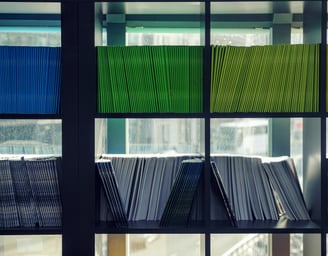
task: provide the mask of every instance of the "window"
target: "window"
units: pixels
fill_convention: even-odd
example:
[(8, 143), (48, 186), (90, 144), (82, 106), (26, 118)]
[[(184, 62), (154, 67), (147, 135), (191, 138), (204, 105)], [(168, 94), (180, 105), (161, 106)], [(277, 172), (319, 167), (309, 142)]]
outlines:
[(61, 120), (36, 120), (32, 119), (24, 120), (8, 120), (2, 119), (0, 122), (0, 154), (13, 154), (20, 155), (25, 154), (50, 155), (61, 155)]
[(15, 235), (11, 236), (0, 236), (0, 254), (4, 256), (11, 256), (9, 255), (22, 256), (39, 255), (48, 256), (62, 256), (62, 251), (61, 236), (55, 235), (36, 235), (32, 236), (22, 235)]

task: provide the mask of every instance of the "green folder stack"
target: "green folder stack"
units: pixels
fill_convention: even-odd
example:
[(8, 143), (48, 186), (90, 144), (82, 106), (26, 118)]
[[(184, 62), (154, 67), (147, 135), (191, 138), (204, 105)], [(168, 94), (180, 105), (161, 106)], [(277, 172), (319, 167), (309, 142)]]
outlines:
[(245, 47), (227, 46), (212, 46), (211, 87), (210, 106), (211, 112), (314, 112), (318, 111), (319, 99), (319, 44), (305, 44), (303, 45), (282, 45), (260, 46)]
[(98, 112), (103, 113), (145, 113), (149, 112), (172, 113), (197, 113), (202, 112), (203, 106), (203, 47), (199, 46), (103, 46), (97, 47), (98, 61)]

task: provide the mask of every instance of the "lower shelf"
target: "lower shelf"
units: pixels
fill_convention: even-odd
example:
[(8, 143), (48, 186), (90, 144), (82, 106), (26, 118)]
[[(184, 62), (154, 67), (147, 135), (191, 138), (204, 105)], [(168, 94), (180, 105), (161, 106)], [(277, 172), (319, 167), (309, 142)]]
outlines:
[(179, 226), (161, 227), (158, 221), (141, 221), (129, 222), (127, 227), (117, 227), (114, 222), (101, 222), (96, 225), (95, 233), (101, 234), (108, 233), (178, 233), (207, 233), (205, 232), (214, 233), (255, 233), (253, 232), (262, 233), (294, 233), (298, 232), (303, 233), (318, 233), (322, 232), (322, 228), (319, 222), (313, 221), (291, 221), (283, 217), (278, 221), (238, 221), (236, 227), (231, 226), (230, 221), (212, 221), (207, 225), (203, 222), (194, 222), (186, 226)]

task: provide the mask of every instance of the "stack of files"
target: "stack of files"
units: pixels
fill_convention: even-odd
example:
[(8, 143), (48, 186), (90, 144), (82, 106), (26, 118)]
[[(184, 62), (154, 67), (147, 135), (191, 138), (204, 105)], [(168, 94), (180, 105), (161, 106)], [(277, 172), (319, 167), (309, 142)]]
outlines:
[(57, 114), (60, 110), (61, 66), (61, 49), (53, 47), (29, 47), (7, 46), (0, 46), (0, 53), (0, 113), (37, 114)]
[(193, 159), (191, 160), (186, 160), (181, 163), (179, 171), (173, 187), (169, 197), (166, 203), (164, 211), (160, 221), (160, 226), (188, 225), (190, 218), (191, 210), (196, 191), (199, 185), (203, 170), (204, 165), (204, 161), (200, 159)]
[(213, 161), (217, 167), (217, 172), (219, 172), (222, 179), (223, 187), (231, 206), (231, 211), (227, 206), (226, 210), (235, 212), (236, 221), (245, 220), (279, 220), (280, 216), (286, 215), (289, 220), (311, 220), (307, 210), (299, 183), (293, 160), (289, 157), (281, 158), (270, 158), (264, 159), (257, 157), (227, 156), (212, 156)]
[(293, 220), (310, 220), (310, 218), (304, 199), (297, 175), (295, 165), (293, 159), (289, 158), (281, 161), (267, 163), (263, 163), (264, 169), (268, 176), (274, 190), (277, 194), (285, 214), (286, 214), (288, 219)]
[(105, 191), (106, 196), (109, 208), (113, 218), (114, 223), (119, 227), (127, 226), (128, 220), (127, 222), (127, 217), (124, 209), (121, 196), (119, 192), (115, 174), (111, 161), (97, 161), (96, 164), (99, 175), (102, 182), (102, 185)]
[(210, 108), (211, 112), (317, 112), (319, 108), (319, 44), (304, 44), (302, 45), (281, 45), (259, 46), (244, 47), (230, 46), (212, 46)]
[(184, 160), (179, 157), (140, 157), (138, 160), (138, 167), (135, 171), (133, 180), (134, 184), (133, 189), (130, 197), (131, 199), (129, 206), (129, 218), (134, 221), (145, 220), (152, 221), (159, 220), (160, 217), (164, 209), (165, 204), (170, 192), (179, 168), (179, 164)]
[(1, 201), (0, 216), (0, 220), (1, 228), (21, 227), (59, 227), (61, 223), (62, 210), (57, 171), (58, 171), (60, 162), (59, 158), (54, 159), (34, 159), (26, 160), (22, 159), (18, 160), (0, 160), (0, 197)]
[(10, 169), (12, 177), (15, 197), (19, 218), (19, 222), (21, 227), (35, 227), (42, 226), (41, 217), (40, 212), (38, 208), (34, 196), (33, 198), (32, 190), (27, 171), (26, 165), (24, 160), (14, 160), (10, 162)]
[(32, 190), (32, 194), (40, 213), (40, 218), (41, 226), (48, 227), (60, 227), (62, 223), (61, 220), (62, 212), (61, 195), (60, 197), (59, 181), (57, 172), (59, 163), (56, 158), (51, 158), (47, 159), (38, 159), (25, 160), (27, 172)]
[[(218, 204), (223, 203), (223, 207), (227, 217), (230, 222), (232, 226), (237, 226), (237, 222), (234, 210), (232, 208), (230, 200), (226, 192), (226, 188), (224, 186), (222, 178), (220, 172), (217, 167), (215, 162), (211, 160), (211, 178), (212, 182), (211, 185), (213, 196), (218, 200), (219, 200)], [(213, 207), (213, 205), (211, 209), (212, 211)]]
[(97, 47), (98, 61), (98, 111), (102, 113), (151, 112), (172, 113), (197, 113), (202, 112), (203, 106), (203, 47), (199, 46), (112, 46), (105, 47)]
[(10, 169), (10, 164), (9, 160), (0, 160), (0, 217), (0, 227), (9, 228), (15, 227), (19, 227), (19, 219), (18, 212), (15, 195), (12, 176)]
[(278, 220), (279, 218), (276, 202), (270, 183), (263, 168), (261, 159), (256, 157), (230, 156), (213, 156), (212, 159), (221, 175), (224, 187), (237, 221), (244, 220)]
[[(177, 156), (163, 155), (103, 155), (102, 160), (110, 160), (115, 171), (116, 178), (120, 195), (121, 195), (123, 207), (129, 222), (140, 221), (159, 221), (161, 217), (179, 171), (181, 162), (188, 159), (194, 158), (196, 156), (182, 155)], [(101, 208), (100, 213), (104, 212)]]

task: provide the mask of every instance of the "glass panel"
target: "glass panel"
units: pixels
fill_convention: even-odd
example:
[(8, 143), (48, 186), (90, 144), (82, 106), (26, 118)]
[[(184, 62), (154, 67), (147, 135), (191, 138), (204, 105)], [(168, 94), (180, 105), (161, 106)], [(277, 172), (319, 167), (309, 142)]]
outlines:
[(291, 131), (290, 142), (291, 150), (290, 154), (294, 161), (299, 179), (300, 181), (301, 187), (303, 187), (303, 119), (301, 118), (291, 118)]
[(2, 119), (0, 122), (0, 154), (19, 155), (61, 155), (62, 140), (61, 125), (61, 120), (57, 120), (53, 119), (49, 120), (45, 120), (27, 119), (29, 120)]
[(262, 45), (266, 45), (270, 44), (270, 29), (261, 29), (257, 28), (251, 29), (246, 28), (244, 29), (220, 29), (213, 28), (211, 31), (211, 45), (224, 45), (243, 46)]
[(281, 2), (259, 1), (251, 1), (247, 2), (236, 2), (232, 3), (226, 2), (211, 2), (211, 32), (213, 35), (211, 39), (212, 44), (242, 46), (263, 45), (279, 43), (292, 44), (302, 44), (304, 38), (307, 43), (320, 43), (321, 11), (321, 1), (315, 1), (308, 3), (305, 1), (285, 1)]
[(62, 256), (62, 237), (59, 235), (35, 235), (31, 236), (19, 235), (14, 235), (12, 236), (0, 236), (0, 254), (3, 256), (33, 256), (37, 255), (48, 256)]
[(168, 256), (172, 255), (177, 256), (183, 256), (187, 255), (194, 256), (205, 256), (204, 247), (204, 235), (196, 234), (141, 234), (111, 235), (99, 234), (95, 236), (95, 256), (151, 256), (155, 255), (162, 256)]
[(0, 2), (0, 14), (7, 14), (1, 19), (0, 36), (0, 46), (44, 46), (61, 47), (61, 28), (60, 7), (60, 3), (14, 3)]
[[(96, 155), (99, 155), (108, 153), (139, 154), (199, 154), (202, 150), (202, 140), (203, 122), (199, 119), (171, 119), (96, 119)], [(111, 134), (119, 134), (117, 136)]]
[[(198, 2), (174, 2), (169, 5), (165, 2), (140, 2), (136, 3), (130, 2), (104, 3), (96, 3), (96, 45), (112, 45), (114, 44), (125, 45), (202, 45), (202, 24), (201, 22), (202, 3)], [(102, 22), (100, 17), (105, 17), (105, 20)], [(103, 26), (99, 24), (106, 24)]]
[(211, 154), (228, 154), (251, 155), (268, 156), (269, 152), (269, 120), (265, 118), (258, 119), (244, 118), (237, 118), (233, 119), (229, 118), (230, 119), (211, 119)]
[(243, 256), (260, 255), (262, 256), (269, 255), (269, 234), (212, 234), (211, 237), (211, 256)]
[(320, 240), (320, 234), (300, 234), (296, 233), (294, 234), (215, 234), (211, 235), (211, 256), (248, 256), (259, 255), (263, 256), (268, 255), (288, 255), (292, 256), (313, 255), (321, 255)]

